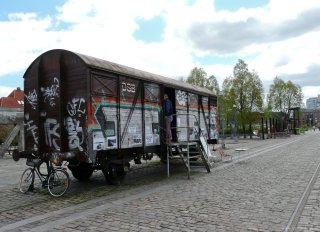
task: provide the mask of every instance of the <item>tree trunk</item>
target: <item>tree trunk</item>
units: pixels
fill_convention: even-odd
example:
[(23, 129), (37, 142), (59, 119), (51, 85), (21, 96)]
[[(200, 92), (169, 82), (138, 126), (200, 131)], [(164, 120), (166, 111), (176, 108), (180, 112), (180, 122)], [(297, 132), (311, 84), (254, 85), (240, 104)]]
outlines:
[(242, 123), (242, 129), (244, 138), (246, 138), (246, 134), (245, 125), (246, 124)]

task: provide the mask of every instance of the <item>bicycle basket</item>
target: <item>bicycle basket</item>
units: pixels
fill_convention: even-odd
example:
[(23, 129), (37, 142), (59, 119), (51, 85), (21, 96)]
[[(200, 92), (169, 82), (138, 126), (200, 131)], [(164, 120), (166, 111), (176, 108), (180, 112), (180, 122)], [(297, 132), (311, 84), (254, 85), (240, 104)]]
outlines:
[(36, 159), (38, 158), (33, 159), (31, 158), (27, 158), (26, 164), (27, 166), (36, 167), (40, 165), (42, 161), (41, 159)]

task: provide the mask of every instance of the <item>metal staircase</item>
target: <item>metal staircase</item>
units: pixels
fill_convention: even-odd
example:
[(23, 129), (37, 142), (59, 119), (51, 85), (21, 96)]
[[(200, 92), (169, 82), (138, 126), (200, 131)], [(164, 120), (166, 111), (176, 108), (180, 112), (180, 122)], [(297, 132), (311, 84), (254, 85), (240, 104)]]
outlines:
[[(203, 167), (203, 165), (206, 169), (208, 173), (213, 166), (214, 162), (213, 161), (213, 157), (210, 152), (209, 147), (204, 147), (200, 141), (193, 141), (191, 142), (186, 142), (172, 143), (168, 145), (167, 167), (168, 169), (168, 176), (170, 175), (169, 170), (170, 166), (169, 168), (170, 161), (169, 157), (174, 157), (175, 155), (179, 157), (183, 162), (187, 170), (188, 174), (188, 179), (190, 179), (190, 172), (191, 168), (198, 167)], [(200, 158), (201, 162), (198, 162)], [(207, 142), (206, 145), (204, 146), (207, 146)]]
[[(168, 150), (167, 155), (167, 170), (168, 178), (170, 175), (170, 161), (169, 157), (179, 156), (183, 162), (187, 170), (188, 174), (188, 179), (190, 179), (190, 169), (193, 167), (197, 167), (201, 166), (206, 168), (207, 172), (211, 172), (210, 171), (214, 164), (214, 157), (211, 153), (207, 141), (200, 128), (199, 133), (199, 139), (195, 141), (185, 141), (172, 143), (167, 145)], [(199, 158), (200, 158), (202, 162), (198, 162)]]
[(4, 158), (3, 157), (5, 153), (8, 149), (14, 139), (18, 134), (20, 130), (21, 125), (19, 124), (17, 124), (10, 132), (6, 138), (4, 142), (0, 147), (0, 158)]

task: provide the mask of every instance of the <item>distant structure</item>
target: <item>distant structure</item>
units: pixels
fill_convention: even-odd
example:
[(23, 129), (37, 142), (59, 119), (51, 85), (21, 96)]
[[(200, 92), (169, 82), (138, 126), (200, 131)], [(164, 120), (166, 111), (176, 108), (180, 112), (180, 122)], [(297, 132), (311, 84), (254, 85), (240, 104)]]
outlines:
[(9, 93), (8, 97), (4, 97), (0, 98), (0, 125), (14, 125), (13, 129), (9, 133), (4, 140), (0, 144), (0, 157), (1, 159), (9, 149), (15, 137), (19, 136), (18, 143), (19, 150), (23, 150), (24, 146), (23, 116), (24, 108), (24, 91), (18, 88)]
[(21, 90), (18, 86), (18, 88), (12, 91), (8, 96), (9, 97), (4, 97), (0, 98), (0, 107), (11, 108), (23, 108), (24, 106), (24, 94), (23, 90)]
[(320, 95), (317, 96), (319, 97), (314, 97), (307, 99), (306, 103), (306, 107), (307, 109), (311, 109), (315, 110), (316, 109), (320, 109)]
[(320, 126), (320, 109), (302, 109), (302, 117), (300, 119), (300, 125), (305, 125), (309, 127), (316, 126)]

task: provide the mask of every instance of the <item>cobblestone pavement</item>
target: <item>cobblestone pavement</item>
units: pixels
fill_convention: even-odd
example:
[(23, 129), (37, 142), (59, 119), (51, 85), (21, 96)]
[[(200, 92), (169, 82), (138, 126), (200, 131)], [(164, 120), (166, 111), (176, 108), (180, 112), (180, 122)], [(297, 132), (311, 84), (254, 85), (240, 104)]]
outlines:
[[(166, 166), (156, 160), (140, 167), (134, 167), (120, 186), (110, 186), (105, 183), (103, 176), (100, 172), (95, 173), (90, 181), (82, 183), (72, 180), (69, 192), (61, 198), (54, 198), (49, 195), (46, 190), (40, 189), (33, 193), (21, 194), (16, 187), (22, 172), (25, 168), (24, 161), (15, 162), (8, 158), (0, 159), (0, 231), (187, 231), (320, 231), (320, 180), (319, 176), (320, 156), (320, 132), (309, 132), (305, 134), (282, 139), (226, 141), (226, 152), (234, 157), (232, 162), (218, 162), (209, 174), (204, 168), (192, 168), (191, 173), (191, 179), (187, 181), (187, 174), (182, 164), (176, 161), (171, 162), (171, 178), (166, 178)], [(245, 151), (239, 152), (234, 151), (240, 148)], [(220, 155), (215, 154), (218, 161)]]

